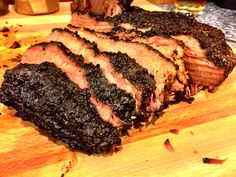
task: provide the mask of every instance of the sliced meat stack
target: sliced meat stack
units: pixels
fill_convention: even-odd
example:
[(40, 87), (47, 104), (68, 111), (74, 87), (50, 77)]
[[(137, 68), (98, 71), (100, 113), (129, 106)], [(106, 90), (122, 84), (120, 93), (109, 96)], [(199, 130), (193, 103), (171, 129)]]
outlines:
[(121, 143), (120, 135), (131, 128), (134, 123), (152, 118), (154, 114), (161, 111), (172, 101), (191, 100), (191, 96), (204, 88), (211, 90), (224, 81), (235, 65), (236, 61), (230, 48), (225, 42), (224, 35), (220, 30), (198, 22), (191, 18), (172, 12), (149, 12), (137, 7), (130, 6), (132, 0), (74, 0), (71, 5), (72, 15), (71, 24), (64, 29), (57, 28), (52, 30), (47, 42), (34, 45), (27, 49), (21, 60), (22, 64), (13, 69), (6, 72), (4, 82), (0, 91), (0, 101), (6, 105), (15, 108), (19, 116), (34, 123), (53, 137), (67, 143), (71, 148), (83, 151), (89, 154), (113, 151), (118, 148)]
[[(236, 61), (230, 48), (226, 43), (223, 32), (216, 28), (198, 22), (194, 19), (183, 15), (172, 12), (150, 12), (137, 7), (130, 7), (129, 9), (120, 13), (120, 14), (113, 17), (106, 16), (90, 11), (83, 10), (83, 13), (74, 10), (72, 16), (71, 24), (78, 27), (85, 26), (90, 29), (100, 32), (107, 33), (106, 36), (111, 37), (109, 38), (123, 39), (142, 42), (160, 51), (165, 56), (169, 58), (176, 63), (176, 57), (184, 61), (186, 69), (190, 78), (189, 82), (191, 86), (191, 91), (193, 95), (201, 88), (207, 88), (211, 90), (224, 81), (235, 65)], [(85, 18), (87, 19), (87, 23), (82, 20)], [(81, 25), (80, 21), (83, 21), (83, 25)], [(182, 48), (183, 53), (179, 49)]]
[(87, 40), (72, 32), (67, 29), (54, 29), (52, 33), (49, 35), (48, 39), (52, 41), (58, 41), (63, 43), (67, 47), (75, 54), (81, 54), (84, 58), (86, 62), (90, 62), (94, 64), (100, 66), (106, 78), (108, 79), (109, 83), (116, 84), (118, 88), (125, 90), (132, 95), (136, 102), (136, 112), (139, 116), (144, 115), (146, 111), (146, 107), (149, 106), (150, 101), (154, 95), (155, 85), (156, 83), (152, 75), (148, 74), (147, 70), (136, 63), (135, 60), (127, 56), (127, 54), (119, 53), (100, 52), (95, 44), (91, 43)]
[(96, 153), (100, 153), (114, 151), (121, 143), (119, 131), (110, 124), (103, 121), (97, 111), (96, 107), (89, 100), (90, 96), (89, 92), (85, 89), (80, 88), (70, 80), (68, 78), (64, 73), (53, 64), (46, 62), (38, 65), (32, 64), (20, 64), (15, 68), (7, 71), (4, 77), (4, 81), (0, 91), (0, 101), (6, 105), (15, 108), (18, 116), (19, 116), (24, 120), (29, 120), (53, 137), (67, 143), (71, 148), (83, 151), (89, 154)]
[[(184, 90), (184, 86), (177, 81), (176, 74), (177, 74), (176, 65), (165, 57), (158, 51), (142, 43), (136, 42), (132, 42), (121, 40), (115, 40), (111, 39), (105, 35), (96, 33), (92, 31), (82, 28), (78, 28), (70, 27), (70, 30), (75, 31), (79, 35), (84, 38), (85, 38), (91, 42), (93, 42), (97, 45), (99, 50), (105, 52), (122, 52), (126, 53), (129, 57), (134, 58), (137, 63), (141, 66), (147, 69), (149, 73), (153, 75), (156, 82), (156, 87), (154, 92), (154, 96), (152, 99), (148, 108), (152, 113), (159, 110), (163, 107), (164, 103), (169, 101), (169, 94), (174, 90)], [(173, 84), (177, 82), (179, 84)], [(175, 88), (172, 87), (175, 86)]]

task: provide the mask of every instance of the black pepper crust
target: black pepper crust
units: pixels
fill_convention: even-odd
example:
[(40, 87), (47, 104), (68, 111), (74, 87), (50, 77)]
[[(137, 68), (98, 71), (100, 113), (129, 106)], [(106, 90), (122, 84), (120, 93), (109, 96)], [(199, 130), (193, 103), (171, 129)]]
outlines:
[(111, 106), (113, 111), (123, 120), (127, 122), (124, 123), (128, 124), (127, 123), (131, 124), (131, 120), (130, 118), (133, 114), (134, 116), (135, 106), (135, 101), (130, 94), (123, 90), (116, 88), (118, 87), (114, 84), (110, 84), (106, 78), (104, 76), (101, 69), (100, 69), (99, 65), (94, 66), (94, 65), (90, 63), (88, 64), (84, 64), (83, 68), (84, 68), (86, 73), (85, 75), (90, 86), (90, 88), (96, 97), (96, 99), (107, 104)]
[(121, 144), (120, 133), (108, 123), (104, 122), (99, 115), (94, 105), (89, 101), (90, 95), (87, 90), (78, 88), (78, 86), (69, 80), (66, 75), (53, 64), (51, 63), (45, 62), (39, 65), (33, 64), (21, 64), (14, 68), (7, 71), (4, 76), (4, 80), (0, 92), (0, 101), (6, 105), (15, 108), (18, 116), (22, 117), (23, 120), (31, 121), (41, 129), (45, 131), (53, 137), (69, 145), (73, 149), (83, 151), (89, 154), (97, 153), (110, 152), (114, 147)]
[[(135, 59), (131, 58), (126, 54), (120, 52), (116, 53), (107, 52), (103, 52), (103, 54), (107, 56), (116, 71), (116, 72), (120, 73), (132, 83), (138, 87), (140, 89), (141, 89), (143, 99), (141, 100), (145, 100), (148, 101), (147, 98), (150, 98), (153, 93), (155, 89), (156, 82), (153, 75), (148, 74), (148, 70), (142, 67), (136, 63)], [(142, 106), (143, 106), (144, 109), (146, 107), (148, 102), (144, 102)]]
[(91, 63), (84, 63), (84, 60), (82, 56), (73, 54), (69, 49), (60, 42), (51, 41), (50, 43), (45, 43), (35, 44), (44, 46), (50, 45), (55, 45), (60, 48), (69, 59), (70, 60), (74, 62), (77, 66), (84, 70), (86, 79), (88, 81), (90, 89), (95, 96), (97, 100), (111, 106), (112, 109), (114, 113), (124, 121), (125, 128), (129, 128), (132, 124), (131, 123), (131, 116), (134, 115), (135, 111), (135, 101), (131, 94), (126, 92), (125, 90), (118, 89), (116, 85), (114, 84), (110, 84), (103, 74), (102, 70), (101, 70), (99, 65), (96, 65), (96, 66)]

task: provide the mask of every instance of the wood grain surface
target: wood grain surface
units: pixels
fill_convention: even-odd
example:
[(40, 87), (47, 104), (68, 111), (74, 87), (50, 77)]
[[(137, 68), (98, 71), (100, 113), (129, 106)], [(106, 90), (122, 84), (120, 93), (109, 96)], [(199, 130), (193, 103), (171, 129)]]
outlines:
[[(122, 150), (114, 154), (98, 155), (89, 156), (79, 152), (74, 152), (70, 150), (63, 144), (47, 137), (29, 122), (23, 121), (14, 115), (15, 111), (8, 108), (0, 104), (1, 115), (0, 116), (0, 177), (7, 177), (88, 177), (116, 177), (131, 176), (140, 177), (144, 176), (171, 177), (232, 177), (236, 176), (236, 69), (235, 68), (224, 83), (216, 89), (214, 93), (209, 93), (206, 91), (202, 91), (195, 96), (195, 101), (191, 104), (183, 102), (169, 106), (155, 123), (144, 127), (140, 130), (134, 129), (130, 131), (130, 136), (125, 136), (122, 138), (123, 144)], [(0, 27), (5, 25), (14, 26), (10, 29), (18, 31), (11, 34), (10, 38), (19, 41), (23, 46), (19, 49), (9, 49), (0, 45), (0, 82), (2, 81), (5, 70), (19, 64), (15, 59), (18, 54), (22, 54), (27, 47), (31, 44), (45, 40), (45, 36), (50, 32), (51, 28), (65, 26), (69, 17), (68, 3), (61, 7), (62, 12), (48, 16), (38, 16), (34, 17), (30, 16), (18, 17), (18, 14), (8, 14), (8, 17), (0, 17)], [(222, 165), (204, 164), (201, 159), (205, 157), (227, 159)], [(135, 3), (146, 8), (154, 9), (157, 7), (151, 5), (145, 1), (135, 1)], [(164, 145), (167, 137), (174, 148), (174, 152), (169, 152)], [(180, 130), (178, 135), (169, 132), (170, 129), (176, 129)], [(6, 41), (0, 34), (0, 43), (6, 42), (11, 43), (11, 40)], [(23, 26), (17, 26), (18, 22), (23, 22)]]

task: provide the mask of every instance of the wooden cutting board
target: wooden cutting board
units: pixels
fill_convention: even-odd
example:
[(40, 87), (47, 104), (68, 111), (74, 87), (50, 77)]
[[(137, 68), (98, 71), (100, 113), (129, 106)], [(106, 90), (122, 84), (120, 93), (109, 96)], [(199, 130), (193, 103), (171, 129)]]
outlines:
[[(218, 87), (214, 93), (209, 93), (203, 90), (195, 96), (195, 101), (191, 104), (182, 102), (171, 106), (165, 110), (163, 115), (153, 124), (144, 127), (140, 130), (135, 129), (130, 131), (130, 136), (126, 136), (122, 138), (123, 144), (122, 150), (116, 153), (107, 155), (97, 155), (89, 156), (79, 152), (73, 152), (66, 148), (64, 144), (51, 139), (44, 135), (32, 124), (14, 116), (15, 112), (0, 104), (1, 113), (0, 118), (0, 176), (3, 177), (60, 177), (64, 176), (69, 177), (83, 177), (134, 176), (182, 177), (186, 176), (193, 177), (233, 177), (236, 173), (236, 69), (233, 71), (222, 85)], [(68, 4), (62, 6), (60, 12), (47, 16), (25, 16), (12, 13), (4, 17), (0, 17), (0, 26), (9, 25), (15, 25), (11, 30), (16, 32), (11, 34), (10, 39), (20, 41), (23, 47), (19, 49), (7, 49), (0, 45), (0, 80), (2, 80), (5, 70), (19, 64), (14, 58), (25, 50), (29, 44), (46, 40), (45, 36), (49, 33), (51, 28), (65, 26), (69, 19), (69, 15)], [(224, 164), (219, 165), (207, 164), (201, 163), (204, 157), (227, 159)], [(164, 143), (168, 137), (175, 150), (174, 152), (170, 152), (165, 148)], [(144, 1), (135, 1), (137, 4), (147, 8), (157, 8)], [(178, 136), (169, 132), (170, 129), (180, 129)], [(0, 42), (5, 39), (0, 35)], [(16, 25), (20, 24), (24, 26)]]

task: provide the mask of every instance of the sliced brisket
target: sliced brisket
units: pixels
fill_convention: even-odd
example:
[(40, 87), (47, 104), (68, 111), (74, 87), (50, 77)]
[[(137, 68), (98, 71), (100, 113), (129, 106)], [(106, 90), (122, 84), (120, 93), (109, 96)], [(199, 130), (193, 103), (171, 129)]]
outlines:
[[(198, 22), (194, 19), (178, 13), (170, 12), (152, 12), (141, 9), (141, 8), (132, 6), (132, 7), (113, 17), (108, 17), (90, 12), (81, 17), (81, 14), (77, 11), (73, 11), (71, 25), (80, 26), (80, 22), (84, 17), (94, 24), (92, 25), (87, 24), (87, 28), (102, 32), (108, 32), (123, 39), (138, 41), (145, 43), (160, 50), (163, 55), (170, 56), (173, 52), (173, 40), (170, 38), (180, 41), (180, 45), (184, 50), (184, 55), (183, 59), (190, 78), (190, 84), (195, 84), (204, 87), (213, 88), (223, 82), (228, 75), (232, 70), (236, 64), (236, 60), (230, 48), (225, 41), (224, 35), (221, 30)], [(167, 45), (172, 46), (166, 50), (162, 50), (165, 44), (161, 44), (156, 41), (157, 36), (160, 42), (168, 41)], [(86, 26), (86, 22), (82, 24)]]
[(88, 91), (84, 89), (80, 89), (77, 85), (70, 81), (66, 75), (52, 63), (45, 62), (39, 65), (35, 64), (21, 64), (5, 73), (3, 83), (0, 92), (0, 101), (7, 106), (15, 108), (18, 116), (22, 117), (23, 120), (27, 120), (32, 122), (53, 137), (69, 145), (72, 149), (84, 151), (89, 154), (108, 152), (112, 151), (121, 144), (120, 135), (116, 128), (102, 120), (95, 107), (89, 100), (90, 95)]
[(153, 78), (153, 76), (148, 74), (147, 70), (142, 67), (136, 63), (134, 59), (131, 59), (127, 54), (117, 53), (119, 54), (104, 52), (99, 52), (96, 45), (83, 38), (78, 35), (67, 29), (54, 29), (52, 33), (48, 37), (49, 40), (54, 41), (60, 41), (74, 53), (77, 54), (81, 54), (84, 58), (86, 62), (90, 62), (95, 65), (99, 64), (104, 74), (110, 83), (116, 84), (118, 88), (125, 90), (132, 95), (136, 102), (136, 112), (142, 114), (141, 111), (145, 112), (145, 108), (149, 105), (150, 99), (154, 91), (156, 82)]
[(70, 30), (75, 31), (82, 37), (92, 42), (96, 43), (100, 51), (115, 52), (122, 52), (126, 53), (129, 57), (133, 58), (141, 66), (147, 69), (149, 73), (153, 75), (156, 83), (155, 95), (151, 98), (151, 103), (148, 108), (151, 111), (155, 111), (159, 110), (165, 101), (168, 101), (168, 96), (174, 82), (176, 78), (176, 69), (174, 64), (162, 55), (157, 51), (146, 45), (138, 42), (129, 42), (121, 40), (115, 40), (111, 39), (105, 35), (96, 33), (92, 31), (81, 28), (77, 28), (70, 26)]
[[(52, 62), (54, 63), (65, 72), (66, 72), (69, 78), (73, 81), (81, 88), (86, 88), (91, 90), (92, 99), (91, 100), (96, 106), (103, 119), (111, 123), (115, 126), (120, 126), (125, 123), (124, 128), (131, 126), (131, 122), (130, 118), (134, 113), (135, 106), (135, 102), (131, 95), (127, 93), (123, 90), (117, 88), (115, 84), (110, 84), (104, 76), (99, 66), (92, 65), (91, 63), (85, 64), (82, 56), (72, 54), (62, 43), (54, 42), (46, 43), (37, 44), (29, 48), (23, 56), (21, 61), (24, 63), (40, 63), (46, 61)], [(122, 118), (123, 122), (120, 121)], [(93, 78), (90, 77), (93, 76)]]

